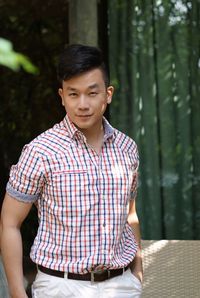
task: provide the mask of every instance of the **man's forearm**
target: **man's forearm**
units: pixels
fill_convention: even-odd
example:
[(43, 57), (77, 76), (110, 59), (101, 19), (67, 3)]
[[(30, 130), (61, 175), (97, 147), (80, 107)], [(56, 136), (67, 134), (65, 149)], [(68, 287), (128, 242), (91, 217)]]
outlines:
[(141, 253), (141, 249), (138, 249), (138, 250), (134, 258), (134, 259), (131, 264), (131, 271), (134, 272), (140, 276), (140, 280), (142, 280), (143, 274), (142, 258)]
[[(140, 237), (137, 237), (136, 241), (137, 241), (138, 246), (138, 250), (130, 266), (131, 268), (131, 270), (140, 280), (142, 283), (143, 277), (143, 270), (142, 259), (141, 248)], [(135, 232), (135, 229), (134, 230)]]
[(8, 282), (11, 297), (14, 298), (27, 298), (27, 296), (24, 288), (23, 279), (22, 256), (22, 243), (20, 231), (18, 228), (14, 227), (8, 227), (2, 226), (1, 241), (1, 251), (3, 259), (4, 266)]
[(143, 268), (142, 264), (141, 245), (141, 238), (139, 221), (136, 212), (133, 212), (129, 214), (128, 221), (134, 232), (135, 239), (137, 243), (138, 247), (138, 250), (130, 266), (131, 270), (140, 280), (141, 282), (143, 279)]

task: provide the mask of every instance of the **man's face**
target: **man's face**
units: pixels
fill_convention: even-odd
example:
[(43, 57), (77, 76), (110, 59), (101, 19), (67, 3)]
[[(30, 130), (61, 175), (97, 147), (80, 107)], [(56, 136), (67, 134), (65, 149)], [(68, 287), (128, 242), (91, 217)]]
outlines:
[(113, 91), (113, 86), (106, 88), (101, 69), (96, 69), (92, 70), (76, 76), (68, 80), (63, 81), (62, 88), (59, 88), (59, 94), (61, 97), (63, 106), (64, 106), (67, 113), (72, 122), (83, 132), (86, 131), (94, 131), (101, 126), (102, 122), (102, 118), (106, 108), (107, 104), (111, 103)]

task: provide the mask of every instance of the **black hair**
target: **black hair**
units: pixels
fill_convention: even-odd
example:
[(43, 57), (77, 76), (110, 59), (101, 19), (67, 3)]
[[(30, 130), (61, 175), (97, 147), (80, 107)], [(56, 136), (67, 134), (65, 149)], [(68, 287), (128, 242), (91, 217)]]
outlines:
[(96, 47), (79, 44), (74, 44), (67, 46), (61, 54), (58, 62), (57, 75), (60, 84), (65, 81), (75, 76), (94, 69), (99, 68), (102, 72), (106, 87), (109, 86), (109, 76), (108, 71), (103, 60), (102, 53), (100, 49)]

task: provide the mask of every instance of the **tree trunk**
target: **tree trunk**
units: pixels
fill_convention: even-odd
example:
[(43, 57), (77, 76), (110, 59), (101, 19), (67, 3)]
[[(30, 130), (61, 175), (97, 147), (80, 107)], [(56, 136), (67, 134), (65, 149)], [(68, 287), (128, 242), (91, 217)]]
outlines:
[(97, 0), (73, 0), (69, 1), (69, 26), (70, 30), (69, 35), (69, 41), (71, 44), (74, 43), (78, 43), (92, 45), (96, 46), (98, 42), (97, 18)]

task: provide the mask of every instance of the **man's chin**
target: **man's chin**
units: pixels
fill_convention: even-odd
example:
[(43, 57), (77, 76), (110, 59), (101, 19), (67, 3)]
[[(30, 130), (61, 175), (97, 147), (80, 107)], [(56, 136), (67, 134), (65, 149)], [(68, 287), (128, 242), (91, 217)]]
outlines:
[(93, 124), (89, 123), (83, 123), (82, 121), (80, 122), (75, 121), (77, 122), (73, 122), (76, 127), (80, 130), (84, 130), (91, 129), (93, 126)]

